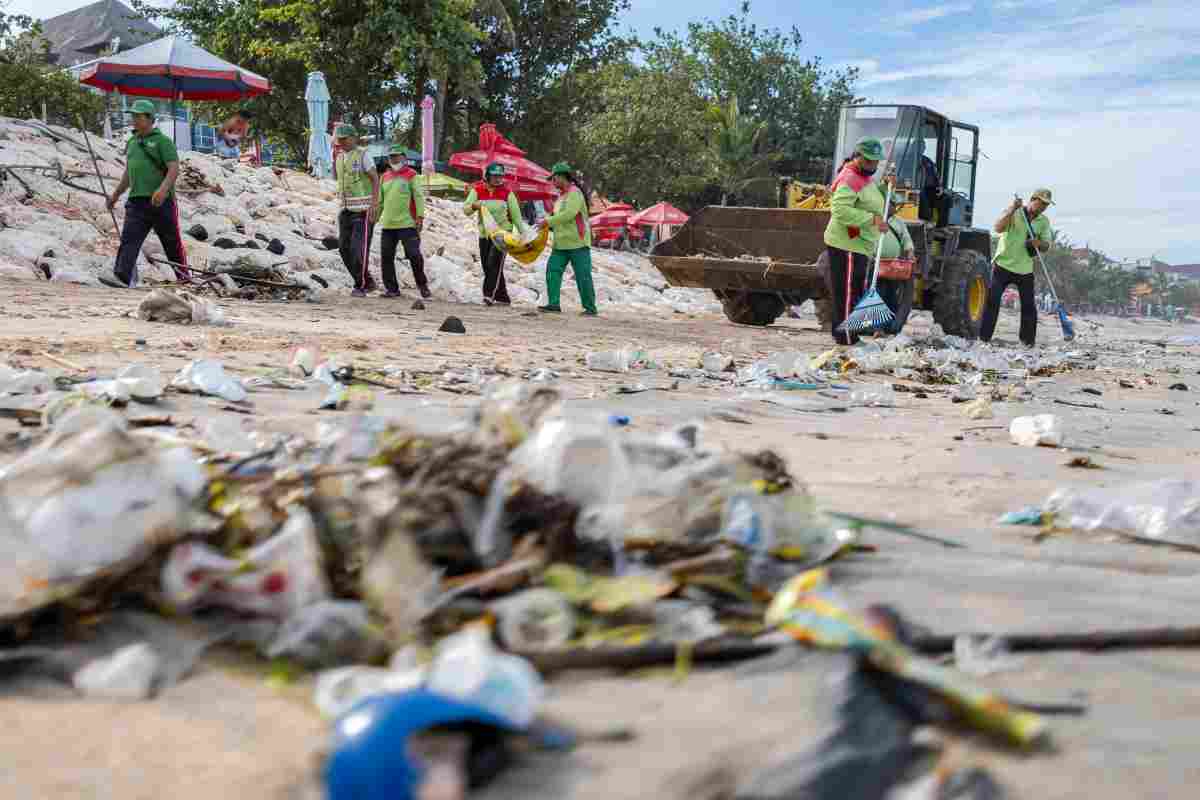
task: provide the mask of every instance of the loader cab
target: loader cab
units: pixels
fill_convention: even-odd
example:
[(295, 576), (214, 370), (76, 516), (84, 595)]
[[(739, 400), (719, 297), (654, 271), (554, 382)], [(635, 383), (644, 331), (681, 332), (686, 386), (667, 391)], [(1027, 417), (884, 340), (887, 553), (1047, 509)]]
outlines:
[(890, 168), (895, 170), (897, 181), (897, 215), (913, 220), (923, 220), (938, 228), (949, 226), (972, 227), (976, 175), (978, 160), (978, 127), (958, 123), (925, 107), (898, 105), (857, 105), (842, 107), (837, 147), (834, 160), (834, 175), (853, 152), (854, 144), (863, 137), (870, 136), (880, 139), (886, 153), (891, 151)]

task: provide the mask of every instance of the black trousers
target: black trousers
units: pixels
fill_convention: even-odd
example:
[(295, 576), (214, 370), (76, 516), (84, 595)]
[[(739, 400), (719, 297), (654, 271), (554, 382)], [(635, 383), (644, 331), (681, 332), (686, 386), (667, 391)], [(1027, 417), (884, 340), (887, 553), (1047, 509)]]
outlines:
[(503, 271), (503, 267), (507, 254), (487, 238), (479, 238), (479, 245), (481, 262), (484, 272), (483, 295), (486, 301), (508, 304), (510, 300)]
[(980, 339), (986, 343), (992, 339), (997, 322), (1003, 295), (1009, 285), (1016, 285), (1019, 291), (1020, 311), (1020, 325), (1019, 336), (1022, 343), (1031, 346), (1036, 342), (1037, 311), (1034, 274), (1017, 274), (995, 265), (987, 303), (981, 324)]
[(137, 279), (137, 258), (148, 235), (153, 230), (161, 243), (167, 259), (183, 266), (174, 268), (177, 280), (184, 283), (190, 280), (187, 264), (187, 258), (180, 230), (177, 203), (172, 195), (160, 206), (154, 207), (149, 198), (130, 198), (125, 205), (125, 217), (114, 272), (116, 278), (131, 287)]
[(409, 261), (415, 282), (420, 289), (427, 288), (428, 283), (424, 270), (424, 260), (420, 248), (419, 232), (415, 228), (385, 229), (381, 230), (381, 250), (383, 283), (388, 292), (399, 292), (399, 285), (396, 278), (395, 265), (397, 245), (402, 245), (405, 258)]
[(369, 271), (369, 253), (375, 225), (369, 222), (367, 213), (342, 209), (338, 215), (339, 229), (339, 252), (344, 264), (352, 277), (356, 289), (369, 290), (376, 284)]
[(835, 341), (840, 344), (852, 344), (858, 342), (858, 337), (850, 333), (841, 333), (837, 331), (838, 326), (845, 320), (866, 291), (870, 269), (871, 259), (865, 255), (832, 247), (827, 247), (830, 269), (830, 287), (832, 294), (832, 334)]

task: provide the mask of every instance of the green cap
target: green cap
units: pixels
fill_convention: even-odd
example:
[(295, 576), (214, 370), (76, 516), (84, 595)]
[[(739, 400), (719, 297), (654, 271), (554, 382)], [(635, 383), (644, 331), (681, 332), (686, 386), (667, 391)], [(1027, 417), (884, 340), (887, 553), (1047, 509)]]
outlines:
[(558, 162), (552, 167), (551, 174), (555, 176), (560, 175), (567, 176), (571, 175), (572, 170), (569, 164), (565, 162)]
[(884, 152), (883, 147), (879, 139), (872, 137), (864, 137), (857, 142), (855, 146), (855, 152), (870, 161), (881, 161), (884, 157)]
[(498, 162), (494, 162), (486, 166), (485, 173), (485, 178), (495, 176), (499, 176), (503, 177), (506, 173), (504, 165)]
[(335, 129), (335, 138), (339, 139), (349, 137), (354, 137), (357, 135), (353, 126), (348, 124), (339, 124)]
[(149, 100), (142, 99), (134, 102), (130, 108), (130, 114), (140, 114), (152, 116), (156, 116), (157, 112), (155, 104)]
[(1031, 199), (1036, 200), (1041, 200), (1048, 205), (1053, 205), (1055, 204), (1052, 198), (1052, 193), (1050, 189), (1046, 188), (1039, 188), (1031, 195)]
[(389, 156), (398, 155), (407, 157), (407, 150), (405, 146), (399, 143), (390, 145), (388, 152)]

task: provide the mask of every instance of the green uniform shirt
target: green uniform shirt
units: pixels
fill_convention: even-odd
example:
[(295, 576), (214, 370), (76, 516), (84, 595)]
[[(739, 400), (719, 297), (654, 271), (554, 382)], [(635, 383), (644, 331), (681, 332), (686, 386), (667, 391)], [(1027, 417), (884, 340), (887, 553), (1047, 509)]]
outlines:
[(335, 161), (335, 172), (341, 208), (353, 211), (367, 211), (371, 206), (373, 195), (373, 188), (369, 173), (376, 168), (365, 148), (358, 147), (352, 150), (340, 152)]
[(425, 216), (425, 201), (424, 190), (417, 172), (406, 166), (400, 170), (390, 169), (382, 176), (380, 189), (382, 209), (379, 224), (383, 229), (399, 229), (414, 228), (417, 221)]
[[(1031, 274), (1034, 269), (1034, 256), (1030, 255), (1024, 244), (1030, 236), (1019, 211), (1012, 216), (1009, 226), (1000, 237), (994, 263), (1007, 271), (1017, 274)], [(1053, 233), (1047, 217), (1043, 214), (1030, 221), (1037, 238), (1047, 242), (1052, 241)]]
[(885, 190), (873, 181), (865, 184), (859, 191), (855, 191), (849, 183), (841, 183), (833, 193), (831, 200), (831, 216), (824, 235), (825, 245), (874, 257), (879, 233), (872, 222), (874, 217), (884, 215)]
[(888, 259), (901, 258), (905, 252), (913, 251), (913, 244), (908, 227), (903, 221), (897, 218), (892, 218), (889, 225), (890, 231), (884, 235), (881, 258)]
[(576, 187), (572, 186), (565, 194), (560, 196), (555, 204), (554, 211), (547, 219), (553, 238), (553, 250), (571, 250), (592, 246), (592, 238), (585, 199), (582, 192)]
[(177, 149), (171, 139), (155, 128), (145, 138), (136, 134), (128, 141), (125, 154), (130, 188), (129, 199), (149, 198), (157, 191), (165, 178), (169, 163), (178, 162)]
[(485, 182), (480, 182), (472, 186), (463, 207), (465, 215), (477, 217), (480, 238), (487, 238), (487, 233), (477, 211), (473, 209), (473, 204), (478, 202), (487, 209), (493, 219), (502, 230), (511, 232), (524, 233), (525, 226), (521, 213), (516, 193), (505, 187), (494, 189)]

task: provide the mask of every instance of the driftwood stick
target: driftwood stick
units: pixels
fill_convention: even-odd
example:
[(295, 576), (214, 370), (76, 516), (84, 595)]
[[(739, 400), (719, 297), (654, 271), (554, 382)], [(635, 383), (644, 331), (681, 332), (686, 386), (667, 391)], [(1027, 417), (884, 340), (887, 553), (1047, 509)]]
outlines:
[[(1011, 651), (1045, 652), (1064, 650), (1086, 650), (1090, 651), (1124, 649), (1144, 649), (1190, 647), (1200, 647), (1200, 626), (1123, 629), (1060, 633), (994, 634), (990, 633), (974, 635), (999, 636)], [(918, 635), (913, 643), (914, 649), (930, 654), (953, 652), (955, 635)]]

